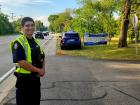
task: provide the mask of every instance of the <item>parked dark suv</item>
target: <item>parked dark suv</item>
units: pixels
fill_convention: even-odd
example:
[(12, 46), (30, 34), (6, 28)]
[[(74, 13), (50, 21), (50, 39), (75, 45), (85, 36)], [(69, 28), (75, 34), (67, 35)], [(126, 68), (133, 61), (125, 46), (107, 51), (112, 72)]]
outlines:
[(35, 33), (35, 38), (44, 39), (44, 36), (42, 32), (38, 31), (36, 32)]
[(42, 32), (44, 36), (49, 36), (49, 32), (48, 31), (44, 31)]
[(66, 32), (68, 33), (63, 33), (61, 38), (61, 42), (60, 43), (61, 49), (74, 48), (81, 49), (81, 41), (78, 33), (72, 32)]

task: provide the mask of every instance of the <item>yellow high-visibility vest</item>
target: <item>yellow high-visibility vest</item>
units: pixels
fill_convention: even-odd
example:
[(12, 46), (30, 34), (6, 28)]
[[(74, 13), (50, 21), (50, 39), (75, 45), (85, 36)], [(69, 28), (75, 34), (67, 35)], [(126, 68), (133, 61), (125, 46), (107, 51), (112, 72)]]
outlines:
[[(19, 37), (14, 41), (12, 41), (10, 45), (11, 51), (15, 41), (18, 41), (21, 45), (23, 48), (25, 52), (26, 57), (26, 61), (31, 64), (32, 64), (31, 51), (31, 49), (27, 39), (25, 35), (20, 35), (20, 37)], [(16, 72), (24, 74), (29, 74), (32, 72), (30, 71), (20, 67), (18, 63), (15, 63), (15, 64), (17, 68), (16, 67)], [(34, 40), (40, 48), (41, 52), (42, 55), (44, 53), (43, 49), (40, 45), (39, 41), (38, 40), (34, 38)]]

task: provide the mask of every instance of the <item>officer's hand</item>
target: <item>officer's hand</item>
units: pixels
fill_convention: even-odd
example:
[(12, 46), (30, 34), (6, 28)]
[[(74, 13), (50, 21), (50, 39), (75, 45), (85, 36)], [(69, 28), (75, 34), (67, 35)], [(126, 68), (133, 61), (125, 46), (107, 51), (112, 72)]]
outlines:
[(39, 75), (42, 77), (45, 75), (45, 70), (42, 68), (38, 70)]

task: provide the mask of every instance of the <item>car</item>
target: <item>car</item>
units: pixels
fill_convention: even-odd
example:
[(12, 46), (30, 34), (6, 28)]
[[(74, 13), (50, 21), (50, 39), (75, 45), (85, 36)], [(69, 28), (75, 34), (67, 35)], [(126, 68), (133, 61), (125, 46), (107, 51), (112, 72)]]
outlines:
[(49, 32), (48, 31), (44, 31), (42, 32), (44, 36), (49, 36)]
[(60, 45), (61, 49), (74, 48), (81, 49), (81, 40), (78, 33), (74, 32), (65, 32), (67, 33), (63, 33), (61, 38)]
[(42, 32), (38, 31), (36, 32), (35, 33), (35, 38), (44, 39), (44, 36)]

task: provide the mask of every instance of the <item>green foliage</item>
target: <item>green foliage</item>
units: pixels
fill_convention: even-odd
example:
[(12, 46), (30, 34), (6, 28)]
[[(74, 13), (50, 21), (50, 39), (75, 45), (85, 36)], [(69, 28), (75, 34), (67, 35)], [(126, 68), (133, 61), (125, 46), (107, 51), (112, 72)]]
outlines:
[[(0, 35), (8, 34), (17, 33), (17, 34), (21, 33), (21, 20), (23, 19), (19, 18), (19, 19), (12, 22), (9, 22), (8, 17), (8, 16), (2, 13), (0, 15)], [(36, 27), (37, 30), (42, 31), (46, 31), (47, 30), (47, 26), (46, 28), (41, 21), (35, 21)]]
[(48, 21), (51, 23), (52, 23), (60, 16), (56, 15), (51, 15), (48, 17)]
[(93, 33), (100, 33), (104, 32), (108, 33), (112, 36), (115, 36), (113, 35), (117, 34), (117, 30), (119, 25), (117, 24), (118, 22), (115, 18), (114, 14), (118, 14), (117, 11), (117, 7), (115, 6), (118, 2), (119, 1), (107, 0), (96, 1), (94, 0), (79, 0), (79, 1), (82, 5), (82, 7), (78, 9), (74, 10), (73, 15), (74, 13), (74, 19), (73, 17), (72, 25), (76, 31), (77, 31), (83, 35), (84, 32)]
[(14, 31), (14, 33), (20, 33), (21, 29), (21, 19), (22, 21), (21, 17), (20, 19), (13, 21), (12, 24)]
[(50, 23), (49, 29), (50, 31), (59, 32), (67, 31), (71, 29), (71, 23), (72, 17), (71, 16), (71, 12), (68, 8), (67, 10), (63, 12), (56, 15), (50, 15), (48, 19), (48, 20)]
[(10, 22), (9, 23), (8, 16), (2, 13), (0, 13), (0, 35), (10, 34), (13, 33), (13, 28), (11, 23)]
[(48, 28), (44, 26), (42, 22), (38, 20), (39, 21), (35, 21), (36, 29), (38, 31), (46, 31), (47, 29)]

